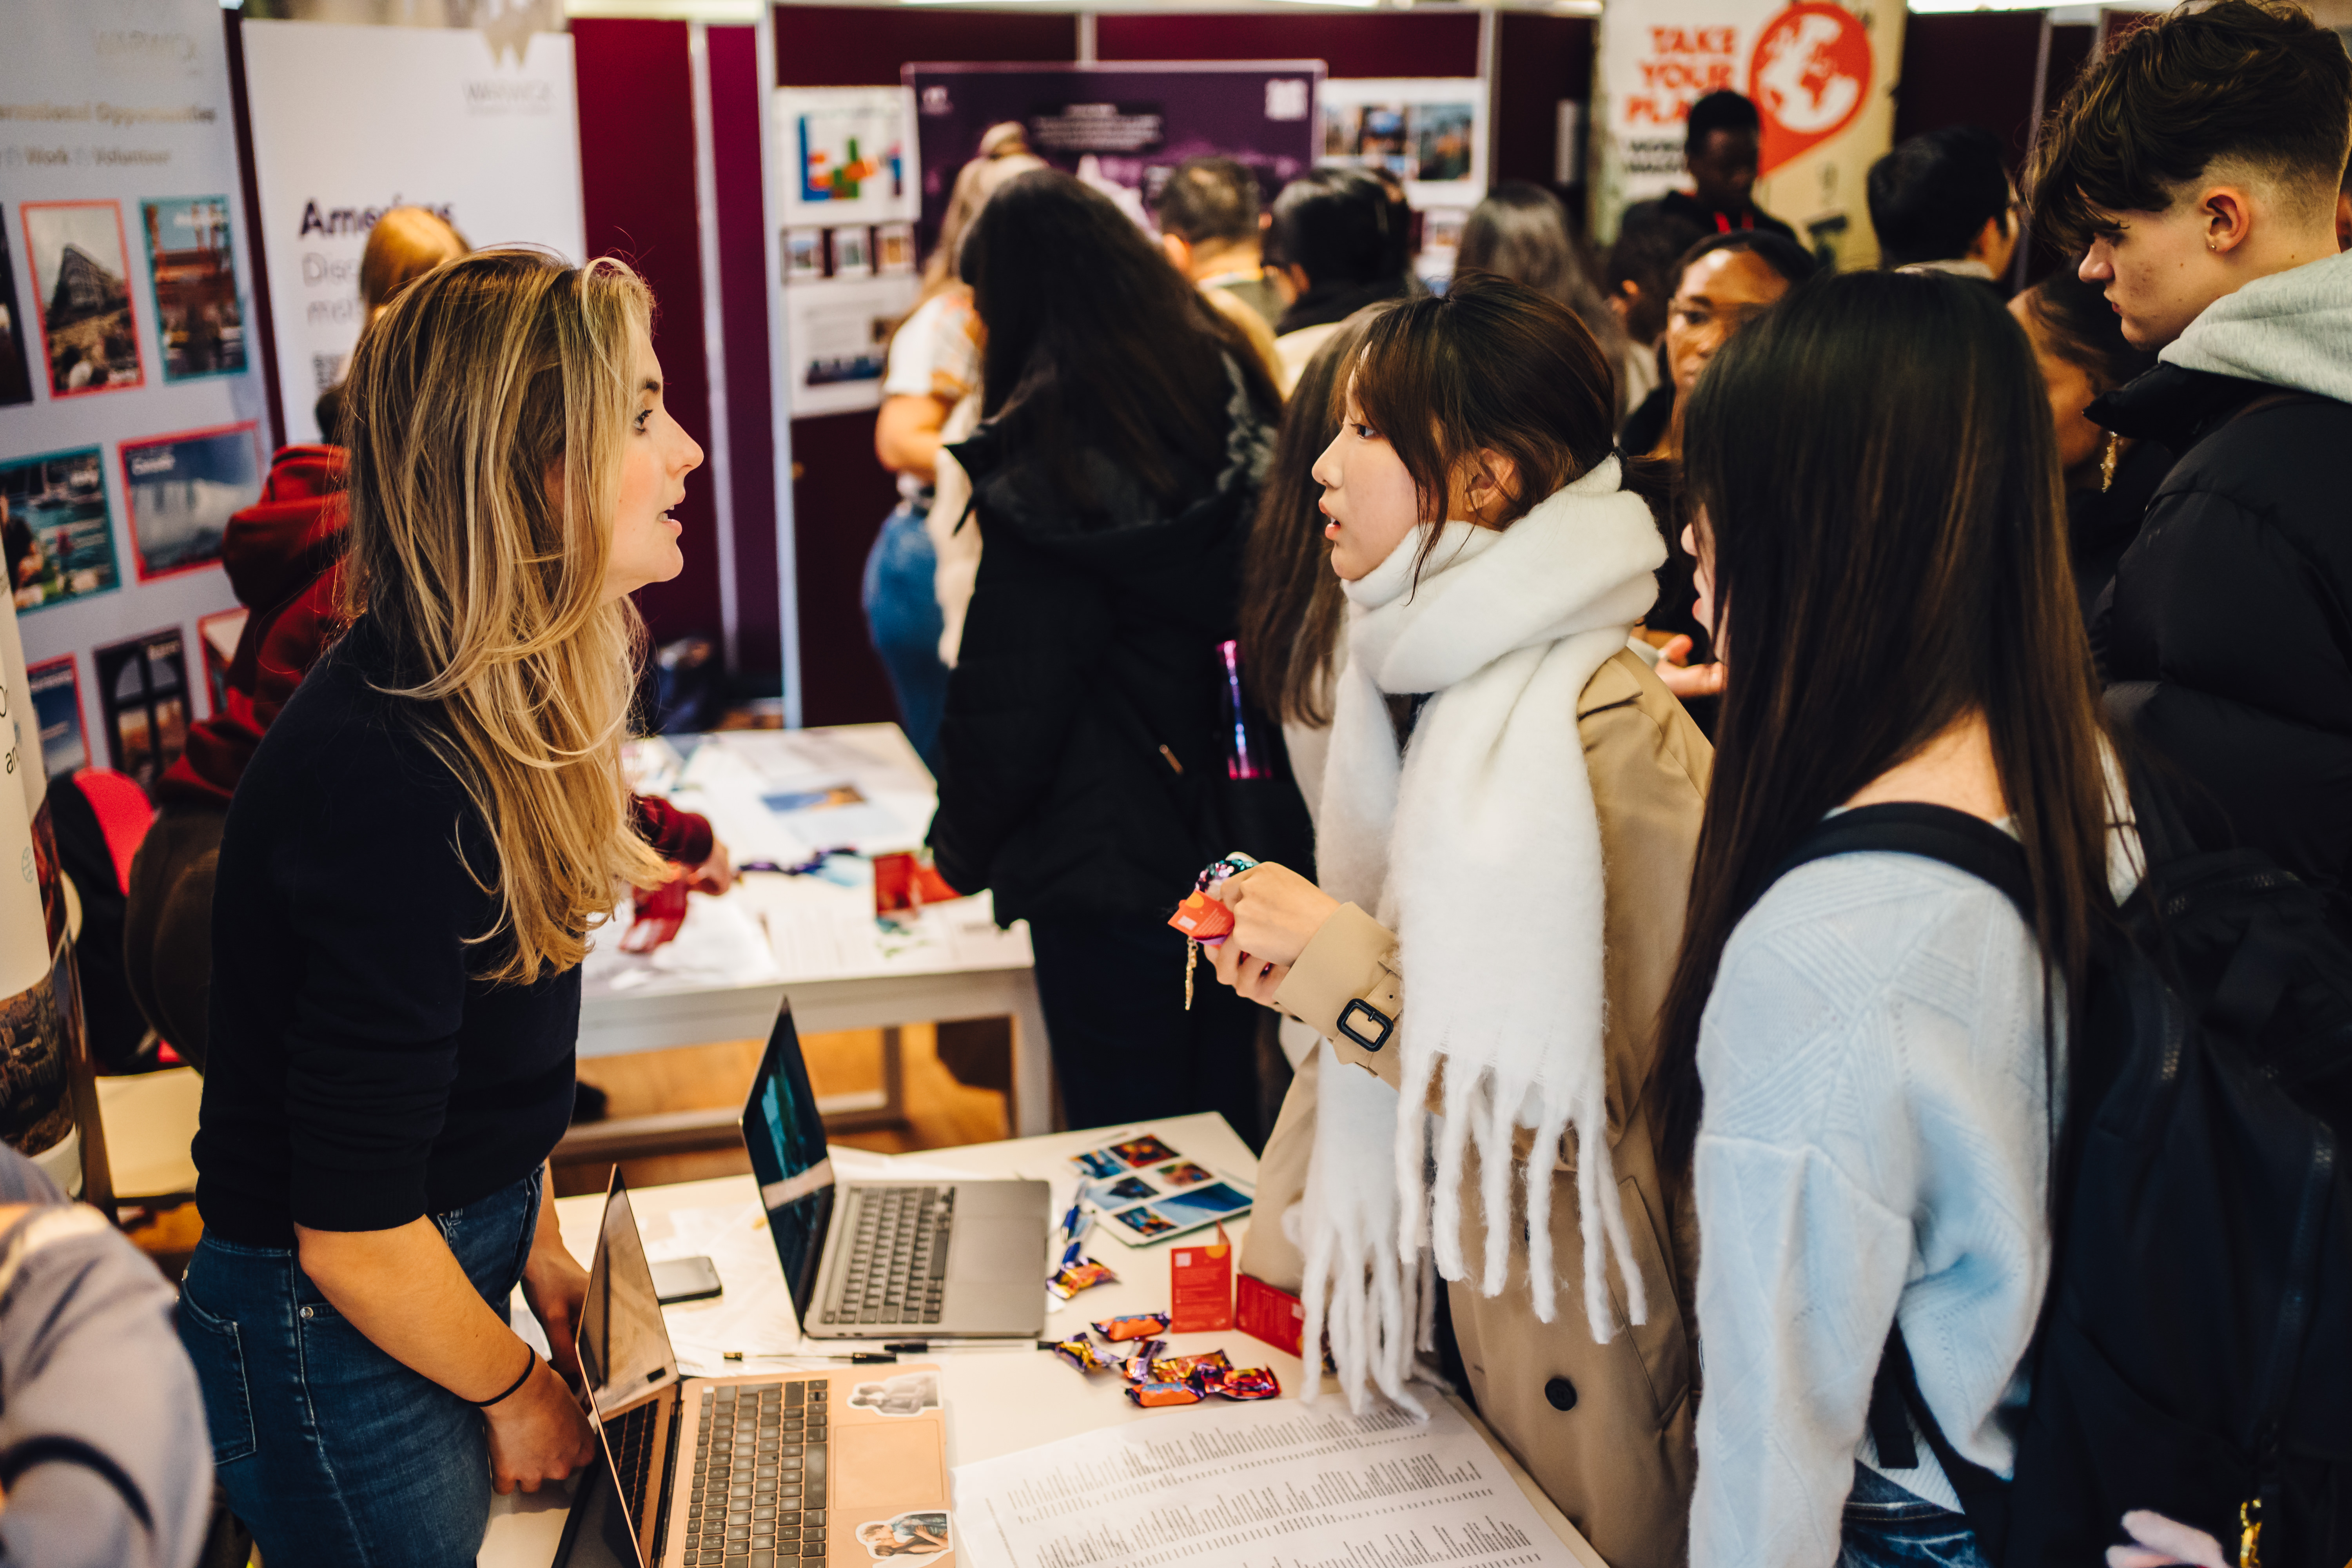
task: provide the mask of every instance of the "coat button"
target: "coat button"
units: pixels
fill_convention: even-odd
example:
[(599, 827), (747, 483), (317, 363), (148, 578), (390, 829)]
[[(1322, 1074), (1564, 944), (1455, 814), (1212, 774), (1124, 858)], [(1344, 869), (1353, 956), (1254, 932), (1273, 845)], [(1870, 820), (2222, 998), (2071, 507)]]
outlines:
[(1577, 1404), (1578, 1394), (1573, 1384), (1568, 1378), (1556, 1376), (1548, 1381), (1544, 1387), (1545, 1397), (1555, 1409), (1564, 1412), (1570, 1410)]

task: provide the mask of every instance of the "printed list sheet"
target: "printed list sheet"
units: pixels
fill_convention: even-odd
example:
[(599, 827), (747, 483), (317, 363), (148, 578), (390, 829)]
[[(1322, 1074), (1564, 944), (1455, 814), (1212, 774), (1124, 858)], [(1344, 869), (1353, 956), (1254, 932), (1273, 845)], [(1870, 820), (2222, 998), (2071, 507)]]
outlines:
[(1578, 1560), (1538, 1517), (1493, 1450), (1452, 1406), (1434, 1399), (1426, 1424), (1386, 1405), (1358, 1417), (1331, 1397), (1310, 1408), (1288, 1398), (1262, 1405), (1193, 1406), (956, 1468), (953, 1491), (960, 1560), (979, 1568), (1577, 1568)]

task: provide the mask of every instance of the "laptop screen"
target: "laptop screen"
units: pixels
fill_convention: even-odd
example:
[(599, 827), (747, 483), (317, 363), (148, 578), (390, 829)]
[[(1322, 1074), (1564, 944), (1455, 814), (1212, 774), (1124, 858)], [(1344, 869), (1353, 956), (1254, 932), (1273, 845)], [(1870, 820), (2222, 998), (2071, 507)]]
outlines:
[(606, 1203), (578, 1332), (578, 1351), (598, 1416), (607, 1422), (623, 1414), (654, 1392), (677, 1380), (677, 1372), (654, 1280), (626, 1191), (616, 1168)]
[(814, 1289), (836, 1192), (822, 1121), (788, 1005), (780, 1012), (743, 1112), (742, 1130), (782, 1269), (799, 1315), (804, 1322)]

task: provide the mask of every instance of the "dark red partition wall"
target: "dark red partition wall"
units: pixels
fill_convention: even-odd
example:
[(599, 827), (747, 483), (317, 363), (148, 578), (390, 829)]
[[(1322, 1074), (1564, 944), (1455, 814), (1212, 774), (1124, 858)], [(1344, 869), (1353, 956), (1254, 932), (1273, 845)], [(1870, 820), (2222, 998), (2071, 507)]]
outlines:
[(889, 7), (781, 5), (774, 8), (777, 86), (897, 85), (903, 63), (917, 61), (1013, 62), (1074, 60), (1078, 53), (1076, 12), (1051, 14), (962, 11)]
[[(1525, 180), (1564, 193), (1585, 183), (1580, 168), (1565, 183), (1555, 184), (1559, 102), (1567, 99), (1590, 106), (1596, 33), (1591, 18), (1519, 12), (1497, 13), (1497, 77), (1494, 130), (1495, 179)], [(1581, 222), (1583, 203), (1574, 199), (1568, 203), (1572, 218)]]
[[(2087, 24), (2053, 27), (2043, 97), (2037, 106), (2033, 88), (2043, 12), (1914, 15), (1907, 19), (1894, 135), (1896, 140), (1950, 126), (1977, 126), (2001, 137), (2012, 171), (2022, 171), (2036, 120), (2054, 109), (2088, 57), (2095, 28)], [(2063, 259), (2044, 246), (2029, 242), (2028, 279), (2037, 281)]]
[(1307, 15), (1109, 13), (1097, 17), (1097, 57), (1103, 61), (1159, 60), (1323, 59), (1331, 77), (1352, 78), (1478, 75), (1478, 20), (1475, 13), (1379, 13), (1344, 16)]
[[(626, 258), (646, 280), (659, 303), (653, 343), (662, 364), (667, 406), (683, 427), (708, 445), (709, 409), (694, 174), (696, 166), (688, 23), (664, 20), (576, 19), (570, 26), (574, 43), (586, 237), (589, 255)], [(695, 632), (717, 637), (721, 626), (719, 576), (711, 481), (708, 468), (688, 479), (687, 500), (674, 513), (684, 527), (685, 570), (677, 580), (643, 589), (637, 597), (656, 643)]]
[(1914, 15), (1906, 18), (1894, 134), (1897, 141), (1928, 131), (1960, 125), (1975, 125), (2001, 136), (2013, 162), (2022, 159), (2034, 110), (2032, 88), (2043, 14), (2032, 11)]
[(769, 296), (762, 222), (761, 96), (770, 89), (760, 80), (755, 27), (713, 26), (707, 29), (718, 227), (718, 267), (724, 338), (735, 547), (738, 649), (733, 677), (744, 692), (772, 695), (782, 690), (782, 651), (779, 539), (769, 340)]
[[(888, 720), (897, 715), (884, 669), (871, 647), (861, 605), (863, 563), (881, 522), (897, 502), (895, 482), (873, 456), (874, 415), (855, 413), (793, 420), (794, 565), (803, 720), (811, 725)], [(1078, 52), (1076, 15), (943, 9), (783, 5), (773, 9), (778, 86), (896, 85), (903, 64), (915, 61), (1019, 62), (1075, 60)], [(730, 343), (738, 340), (730, 302)]]
[(877, 461), (873, 449), (875, 414), (846, 413), (793, 420), (794, 521), (803, 722), (812, 725), (893, 720), (898, 714), (883, 667), (871, 644), (860, 599), (864, 563), (881, 523), (898, 502), (895, 479)]

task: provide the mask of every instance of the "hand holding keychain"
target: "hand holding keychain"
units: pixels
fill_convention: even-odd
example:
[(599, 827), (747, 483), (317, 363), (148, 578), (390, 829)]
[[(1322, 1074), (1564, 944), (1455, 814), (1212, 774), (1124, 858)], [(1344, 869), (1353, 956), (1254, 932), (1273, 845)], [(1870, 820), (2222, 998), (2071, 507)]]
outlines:
[(1259, 864), (1253, 857), (1237, 852), (1225, 856), (1203, 869), (1195, 879), (1195, 890), (1185, 899), (1167, 923), (1188, 937), (1184, 985), (1186, 1011), (1191, 1011), (1194, 992), (1194, 975), (1202, 945), (1219, 946), (1234, 929), (1233, 914), (1214, 895), (1227, 879)]

